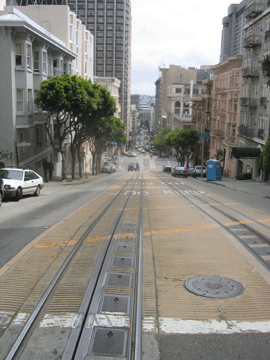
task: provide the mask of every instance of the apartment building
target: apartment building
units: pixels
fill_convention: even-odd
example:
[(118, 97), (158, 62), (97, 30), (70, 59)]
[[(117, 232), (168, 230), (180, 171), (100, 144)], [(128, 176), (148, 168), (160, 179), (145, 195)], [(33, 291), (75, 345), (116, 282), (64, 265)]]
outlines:
[[(94, 76), (103, 77), (111, 77), (119, 79), (121, 82), (120, 90), (121, 112), (121, 118), (126, 124), (128, 130), (130, 118), (130, 105), (131, 49), (131, 5), (130, 0), (108, 0), (104, 1), (88, 0), (86, 3), (85, 0), (57, 0), (51, 1), (45, 0), (41, 0), (37, 3), (46, 6), (51, 3), (53, 6), (62, 5), (68, 5), (70, 8), (82, 22), (86, 28), (94, 35), (94, 60)], [(36, 0), (16, 0), (17, 4), (22, 7), (36, 4)]]
[[(8, 14), (0, 15), (0, 48), (6, 51), (0, 51), (0, 97), (1, 101), (0, 124), (0, 134), (1, 150), (5, 152), (3, 160), (6, 164), (13, 165), (17, 164), (30, 166), (43, 176), (41, 163), (42, 157), (56, 164), (60, 160), (54, 152), (44, 129), (46, 114), (34, 105), (33, 101), (42, 81), (64, 72), (71, 74), (71, 65), (76, 57), (76, 53), (66, 47), (65, 43), (47, 31), (16, 8), (10, 8)], [(52, 134), (53, 132), (53, 121), (52, 123)]]
[[(270, 114), (269, 93), (269, 87), (267, 84), (267, 79), (264, 75), (261, 68), (261, 63), (265, 56), (270, 55), (270, 0), (252, 1), (246, 0), (246, 14), (247, 22), (244, 28), (245, 32), (243, 57), (242, 84), (240, 103), (241, 108), (238, 133), (238, 147), (244, 148), (263, 149), (266, 142), (270, 134), (269, 118)], [(237, 172), (244, 172), (249, 171), (253, 172), (253, 177), (258, 176), (258, 156), (255, 149), (253, 158), (250, 153), (245, 156), (238, 157), (237, 164)]]
[(237, 135), (240, 110), (240, 103), (242, 72), (242, 55), (238, 55), (229, 57), (223, 62), (211, 67), (214, 73), (213, 80), (213, 87), (211, 95), (212, 104), (211, 109), (210, 136), (210, 158), (213, 159), (219, 158), (222, 164), (224, 176), (235, 176), (235, 166), (236, 162), (232, 155), (233, 148), (237, 146)]
[[(17, 6), (17, 9), (38, 24), (44, 28), (47, 32), (52, 34), (64, 42), (68, 48), (76, 54), (76, 59), (73, 60), (71, 64), (71, 75), (77, 75), (87, 80), (91, 79), (93, 82), (93, 71), (94, 59), (93, 52), (94, 38), (90, 31), (88, 31), (79, 18), (77, 18), (75, 13), (71, 11), (68, 6), (60, 5), (29, 5), (27, 6)], [(11, 7), (7, 6), (4, 9), (4, 13), (8, 13)], [(67, 69), (61, 69), (65, 72)]]
[[(189, 69), (182, 68), (181, 66), (175, 65), (169, 65), (169, 68), (160, 68), (160, 79), (156, 83), (156, 97), (157, 111), (156, 113), (159, 118), (155, 120), (160, 124), (159, 130), (162, 130), (168, 123), (171, 128), (173, 128), (173, 120), (170, 114), (171, 102), (170, 99), (168, 105), (168, 100), (169, 88), (174, 84), (190, 84), (191, 82), (196, 83), (197, 71), (195, 68)], [(174, 91), (180, 91), (179, 89)]]
[(239, 4), (231, 4), (228, 9), (228, 15), (222, 19), (222, 23), (223, 27), (222, 31), (221, 44), (220, 63), (224, 61), (229, 57), (235, 55), (240, 55), (243, 53), (244, 33), (244, 27), (246, 20), (245, 14), (246, 8), (246, 0), (242, 0)]

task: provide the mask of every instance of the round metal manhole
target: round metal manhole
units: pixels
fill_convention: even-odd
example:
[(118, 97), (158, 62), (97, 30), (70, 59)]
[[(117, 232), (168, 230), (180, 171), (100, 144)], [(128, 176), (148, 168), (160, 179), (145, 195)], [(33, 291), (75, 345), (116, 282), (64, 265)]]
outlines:
[(195, 277), (188, 279), (185, 283), (186, 288), (190, 291), (198, 295), (213, 298), (225, 298), (234, 297), (239, 295), (243, 293), (244, 287), (238, 282), (229, 278), (211, 275), (206, 275), (208, 276), (203, 276)]

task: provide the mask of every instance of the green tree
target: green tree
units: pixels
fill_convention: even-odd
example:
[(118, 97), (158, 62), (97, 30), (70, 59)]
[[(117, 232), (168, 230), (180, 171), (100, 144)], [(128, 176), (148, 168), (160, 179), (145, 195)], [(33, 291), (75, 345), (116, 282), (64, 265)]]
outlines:
[(268, 139), (265, 144), (263, 152), (260, 155), (258, 163), (260, 169), (264, 171), (265, 173), (265, 179), (267, 179), (270, 172), (270, 139)]
[[(66, 95), (70, 90), (69, 75), (54, 76), (51, 79), (42, 81), (40, 85), (40, 89), (34, 102), (43, 110), (47, 112), (47, 118), (45, 123), (45, 127), (52, 146), (55, 151), (60, 153), (62, 157), (62, 180), (66, 178), (65, 169), (65, 160), (64, 141), (66, 137), (70, 132), (70, 105)], [(52, 122), (52, 116), (54, 116), (54, 120)]]
[(91, 147), (90, 147), (92, 154), (93, 160), (93, 164), (97, 164), (92, 169), (92, 173), (98, 173), (100, 170), (101, 155), (113, 142), (117, 142), (119, 146), (126, 144), (127, 139), (125, 133), (125, 124), (118, 118), (114, 116), (110, 116), (112, 117), (102, 118), (97, 127), (94, 136), (91, 140)]
[(165, 127), (160, 133), (155, 136), (153, 141), (155, 149), (159, 151), (160, 153), (162, 152), (167, 153), (169, 150), (170, 152), (171, 147), (172, 146), (168, 145), (169, 144), (165, 142), (165, 136), (171, 132), (170, 128), (169, 127)]
[(185, 162), (189, 163), (189, 157), (194, 148), (195, 144), (199, 141), (197, 130), (175, 130), (165, 135), (165, 143), (169, 146), (173, 147), (175, 149), (178, 162), (179, 163), (183, 166), (184, 166)]

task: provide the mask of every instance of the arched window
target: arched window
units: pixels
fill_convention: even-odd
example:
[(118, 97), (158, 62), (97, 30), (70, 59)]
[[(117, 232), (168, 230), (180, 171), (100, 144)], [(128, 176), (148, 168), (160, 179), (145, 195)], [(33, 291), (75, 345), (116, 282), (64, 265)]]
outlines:
[(174, 107), (174, 113), (176, 114), (180, 114), (180, 102), (178, 101), (176, 101)]

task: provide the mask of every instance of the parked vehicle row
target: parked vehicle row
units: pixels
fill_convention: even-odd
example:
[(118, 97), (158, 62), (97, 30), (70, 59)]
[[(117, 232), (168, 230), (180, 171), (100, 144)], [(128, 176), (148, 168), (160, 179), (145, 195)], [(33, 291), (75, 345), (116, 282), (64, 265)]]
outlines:
[[(201, 176), (201, 169), (202, 169), (201, 165), (193, 167), (192, 167), (188, 169), (186, 167), (178, 166), (172, 168), (171, 165), (164, 165), (163, 168), (163, 172), (171, 172), (172, 174), (172, 176), (181, 176), (179, 175), (186, 177), (188, 176), (197, 177)], [(203, 175), (205, 178), (206, 174), (206, 170), (207, 170), (206, 166), (203, 166)]]
[(33, 170), (20, 168), (1, 168), (0, 171), (1, 186), (2, 188), (1, 193), (3, 192), (2, 198), (14, 198), (17, 202), (21, 199), (23, 195), (31, 194), (32, 195), (39, 196), (40, 192), (43, 187), (43, 178), (35, 172)]

